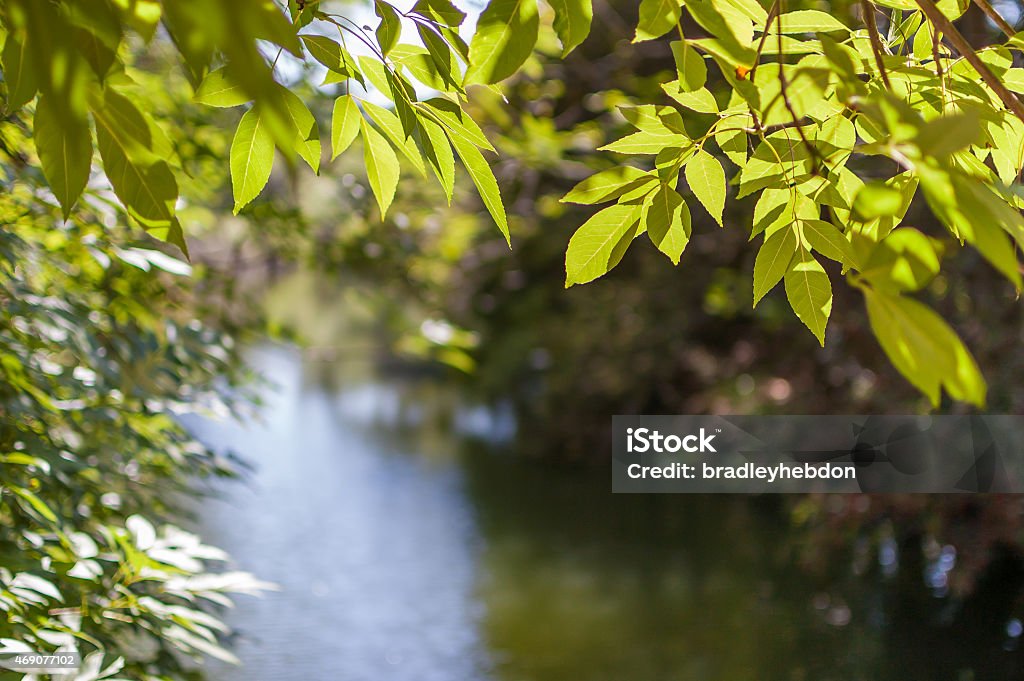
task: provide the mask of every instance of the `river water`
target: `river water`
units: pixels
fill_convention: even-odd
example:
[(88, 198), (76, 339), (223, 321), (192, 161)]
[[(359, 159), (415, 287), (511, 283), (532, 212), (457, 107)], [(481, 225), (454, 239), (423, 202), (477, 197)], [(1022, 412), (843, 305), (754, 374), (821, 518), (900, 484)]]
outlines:
[[(900, 571), (895, 547), (849, 542), (851, 549), (824, 557), (792, 528), (792, 511), (777, 498), (667, 495), (611, 495), (608, 472), (559, 467), (506, 453), (502, 444), (514, 430), (509, 415), (469, 406), (430, 382), (365, 377), (353, 379), (290, 348), (266, 348), (253, 353), (252, 362), (272, 383), (260, 423), (189, 422), (198, 437), (216, 448), (233, 450), (254, 467), (244, 480), (223, 484), (201, 509), (201, 531), (207, 540), (228, 550), (239, 567), (281, 587), (259, 598), (241, 597), (227, 618), (237, 633), (232, 643), (244, 666), (214, 666), (214, 681), (689, 681), (1021, 678), (1020, 622), (997, 614), (978, 622), (959, 622), (954, 605), (915, 569)], [(813, 572), (803, 568), (808, 555), (819, 565)]]

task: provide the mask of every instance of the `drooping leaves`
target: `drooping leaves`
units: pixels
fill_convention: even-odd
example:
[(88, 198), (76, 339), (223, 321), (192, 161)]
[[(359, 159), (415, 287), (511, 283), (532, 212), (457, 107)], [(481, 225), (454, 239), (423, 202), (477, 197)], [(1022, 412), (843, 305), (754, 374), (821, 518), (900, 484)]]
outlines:
[(90, 129), (87, 121), (72, 119), (62, 122), (53, 110), (48, 97), (41, 97), (36, 105), (33, 134), (36, 149), (47, 181), (61, 205), (65, 221), (69, 218), (71, 209), (84, 189), (89, 178), (93, 149)]
[(7, 88), (6, 111), (12, 112), (27, 104), (35, 95), (38, 88), (34, 70), (27, 52), (25, 40), (12, 34), (7, 35), (2, 54), (4, 80)]
[(387, 55), (397, 44), (401, 33), (401, 20), (396, 10), (389, 4), (380, 0), (375, 0), (374, 5), (375, 13), (381, 19), (376, 32), (377, 40), (383, 54)]
[(658, 38), (676, 27), (681, 15), (681, 9), (679, 0), (641, 0), (639, 8), (639, 18), (634, 39), (634, 42), (638, 42)]
[(707, 79), (707, 68), (703, 58), (698, 52), (684, 41), (672, 41), (671, 46), (677, 71), (679, 90), (689, 92), (703, 88)]
[(230, 167), (234, 200), (234, 212), (237, 213), (260, 194), (270, 178), (274, 157), (274, 142), (257, 108), (253, 107), (246, 112), (240, 120), (233, 139), (230, 152)]
[(566, 288), (576, 284), (587, 283), (605, 274), (618, 264), (636, 233), (639, 223), (641, 206), (637, 204), (616, 204), (597, 213), (582, 225), (574, 234), (569, 243), (566, 253)]
[(705, 208), (720, 226), (723, 226), (723, 214), (726, 197), (726, 184), (724, 170), (718, 160), (703, 150), (698, 150), (685, 166), (685, 176), (690, 189)]
[(975, 361), (953, 330), (934, 312), (919, 302), (906, 297), (865, 289), (865, 297), (871, 326), (883, 349), (894, 365), (910, 382), (928, 397), (934, 406), (938, 406), (943, 388), (954, 398), (983, 406), (985, 402), (985, 382)]
[(791, 306), (798, 317), (811, 331), (823, 347), (825, 343), (825, 330), (832, 308), (832, 290), (829, 278), (821, 265), (807, 249), (799, 247), (784, 276), (786, 293)]
[(790, 228), (783, 228), (766, 238), (757, 255), (755, 261), (753, 280), (753, 302), (755, 306), (785, 275), (798, 247), (798, 240), (795, 231)]
[(179, 190), (174, 175), (166, 160), (165, 140), (154, 135), (159, 131), (128, 98), (108, 87), (93, 96), (90, 103), (96, 128), (98, 146), (105, 173), (128, 215), (144, 228), (170, 241), (187, 253), (180, 226), (174, 213)]
[(466, 75), (466, 82), (496, 83), (512, 75), (531, 54), (538, 35), (539, 20), (536, 0), (491, 0), (479, 18), (471, 44), (469, 57), (470, 65)]
[(226, 67), (221, 67), (206, 76), (196, 91), (195, 98), (196, 102), (210, 106), (219, 107), (232, 107), (242, 105), (252, 101), (252, 97), (243, 90), (229, 75)]
[(367, 121), (361, 118), (360, 124), (363, 141), (364, 161), (371, 189), (377, 201), (383, 219), (387, 211), (393, 200), (398, 184), (400, 173), (399, 161), (386, 138)]
[(643, 223), (651, 240), (660, 251), (670, 258), (674, 265), (678, 265), (682, 253), (689, 241), (692, 229), (689, 209), (677, 191), (668, 185), (662, 184), (650, 197), (648, 203), (644, 206)]
[(579, 183), (560, 200), (564, 202), (583, 204), (592, 204), (606, 202), (616, 199), (623, 194), (645, 184), (652, 184), (657, 181), (656, 177), (633, 166), (619, 166), (590, 176)]
[(562, 57), (566, 56), (576, 48), (589, 35), (593, 14), (592, 0), (551, 0), (551, 5), (555, 14), (553, 27), (562, 45)]
[(465, 139), (457, 135), (448, 135), (452, 145), (458, 155), (476, 187), (485, 206), (506, 239), (507, 243), (511, 246), (511, 238), (505, 210), (497, 183), (489, 165), (479, 150)]
[(347, 149), (359, 134), (362, 116), (354, 99), (349, 95), (342, 95), (336, 99), (333, 109), (331, 141), (332, 145), (331, 156), (332, 160)]

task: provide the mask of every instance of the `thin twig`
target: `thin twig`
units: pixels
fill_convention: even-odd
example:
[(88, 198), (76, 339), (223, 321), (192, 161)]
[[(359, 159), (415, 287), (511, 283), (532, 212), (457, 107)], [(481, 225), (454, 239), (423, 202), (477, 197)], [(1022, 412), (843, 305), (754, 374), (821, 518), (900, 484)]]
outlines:
[(953, 24), (931, 0), (915, 0), (918, 5), (934, 27), (943, 33), (956, 49), (980, 75), (983, 80), (996, 94), (1007, 108), (1024, 122), (1024, 105), (992, 72), (980, 58), (970, 44), (960, 33)]
[(820, 172), (821, 165), (824, 165), (824, 160), (816, 147), (810, 143), (805, 134), (802, 124), (802, 117), (798, 116), (788, 96), (788, 80), (784, 73), (785, 61), (783, 47), (782, 20), (780, 15), (777, 23), (778, 27), (777, 34), (779, 57), (778, 67), (780, 88), (780, 94), (786, 108), (790, 115), (802, 143), (808, 150), (813, 166), (813, 172), (816, 176)]
[(773, 21), (779, 13), (780, 0), (775, 0), (770, 9), (766, 21), (765, 26), (756, 51), (754, 62), (749, 74), (749, 79), (752, 84), (758, 67), (765, 43), (771, 29)]
[(948, 103), (948, 97), (945, 74), (941, 61), (941, 33), (933, 27), (932, 40), (932, 51), (936, 69), (936, 75), (940, 82), (943, 101), (943, 110)]
[(1008, 38), (1012, 38), (1016, 33), (1014, 29), (995, 9), (987, 0), (973, 0), (974, 4), (979, 7), (982, 11)]
[(874, 12), (874, 5), (868, 0), (861, 0), (861, 6), (864, 19), (869, 35), (870, 41), (876, 64), (879, 70), (881, 78), (886, 89), (892, 89), (884, 63), (883, 54), (883, 46), (879, 35)]
[(731, 130), (741, 130), (747, 133), (756, 135), (761, 133), (770, 134), (780, 130), (802, 126), (804, 122), (796, 120), (792, 120), (761, 127), (760, 128), (750, 127), (739, 127), (729, 129)]

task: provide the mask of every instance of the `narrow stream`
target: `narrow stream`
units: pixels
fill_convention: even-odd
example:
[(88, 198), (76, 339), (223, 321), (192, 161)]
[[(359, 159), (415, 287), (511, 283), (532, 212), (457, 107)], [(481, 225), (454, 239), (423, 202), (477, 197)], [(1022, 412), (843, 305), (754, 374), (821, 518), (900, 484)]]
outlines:
[[(983, 619), (991, 634), (980, 635), (978, 622), (959, 623), (956, 605), (930, 591), (920, 573), (897, 571), (889, 558), (847, 551), (818, 556), (794, 529), (778, 498), (672, 495), (611, 495), (606, 472), (561, 468), (504, 453), (496, 442), (511, 435), (510, 419), (463, 406), (439, 386), (400, 380), (338, 379), (332, 365), (306, 360), (294, 349), (268, 347), (252, 354), (252, 364), (272, 382), (261, 424), (189, 422), (199, 437), (218, 449), (231, 449), (255, 467), (245, 480), (226, 483), (200, 510), (203, 537), (229, 551), (238, 565), (281, 588), (260, 598), (241, 597), (226, 619), (238, 631), (233, 647), (245, 666), (215, 666), (212, 681), (680, 681), (793, 680), (1020, 679), (1024, 666), (1016, 638), (1001, 632), (1006, 620)], [(796, 559), (802, 550), (825, 564), (810, 577)]]

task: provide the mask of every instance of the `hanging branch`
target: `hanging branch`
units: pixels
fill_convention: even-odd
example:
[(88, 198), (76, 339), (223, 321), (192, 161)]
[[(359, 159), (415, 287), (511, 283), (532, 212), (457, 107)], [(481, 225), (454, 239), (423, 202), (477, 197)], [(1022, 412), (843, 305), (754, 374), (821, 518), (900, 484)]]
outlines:
[(973, 0), (974, 4), (982, 10), (982, 11), (1008, 38), (1012, 38), (1015, 34), (1014, 28), (1001, 16), (987, 0)]
[(979, 57), (968, 41), (963, 37), (953, 24), (931, 0), (914, 0), (934, 27), (941, 31), (954, 47), (980, 75), (982, 79), (996, 94), (1007, 108), (1024, 122), (1024, 105), (992, 72)]
[(879, 70), (881, 78), (886, 89), (891, 90), (892, 88), (884, 62), (883, 56), (884, 50), (877, 26), (874, 5), (868, 0), (861, 0), (861, 6), (864, 19), (868, 31), (873, 54), (875, 59), (876, 65)]

